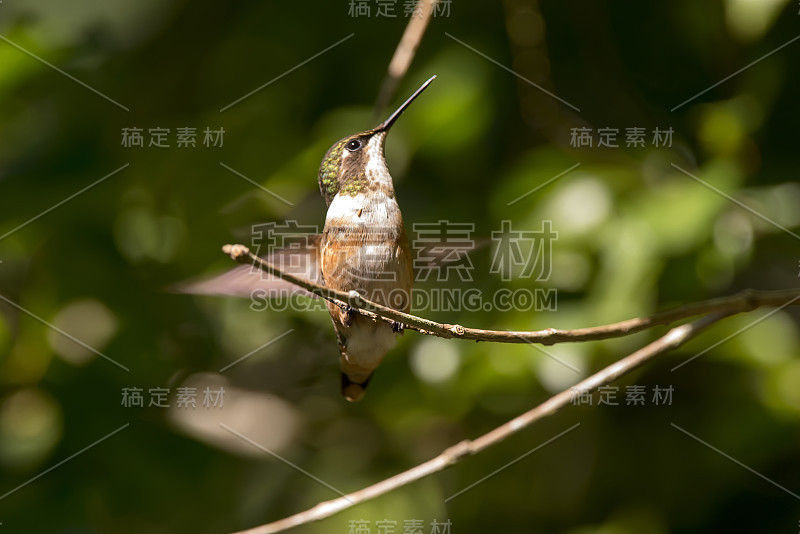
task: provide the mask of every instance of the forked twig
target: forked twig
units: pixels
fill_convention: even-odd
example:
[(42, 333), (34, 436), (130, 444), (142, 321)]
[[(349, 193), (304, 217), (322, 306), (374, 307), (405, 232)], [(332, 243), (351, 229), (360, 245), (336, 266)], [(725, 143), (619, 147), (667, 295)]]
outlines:
[(601, 326), (567, 330), (561, 330), (550, 328), (537, 331), (508, 331), (471, 328), (460, 325), (439, 323), (410, 314), (404, 313), (365, 299), (354, 292), (344, 292), (325, 287), (285, 272), (254, 254), (245, 245), (225, 245), (223, 251), (241, 264), (252, 264), (266, 272), (292, 283), (343, 308), (349, 308), (376, 321), (381, 320), (391, 323), (401, 322), (405, 328), (447, 339), (453, 338), (478, 341), (508, 343), (540, 343), (546, 345), (567, 342), (581, 342), (607, 339), (625, 336), (659, 325), (668, 325), (687, 318), (713, 313), (737, 314), (766, 306), (789, 306), (800, 302), (800, 289), (765, 291), (748, 289), (735, 295), (684, 305), (646, 317), (636, 318)]

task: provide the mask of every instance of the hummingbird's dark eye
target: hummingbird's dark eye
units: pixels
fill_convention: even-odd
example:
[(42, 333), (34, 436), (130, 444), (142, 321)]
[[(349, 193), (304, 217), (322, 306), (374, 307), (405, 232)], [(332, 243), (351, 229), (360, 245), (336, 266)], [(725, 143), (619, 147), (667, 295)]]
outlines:
[(346, 149), (352, 152), (358, 150), (363, 147), (362, 146), (362, 141), (359, 139), (351, 139), (346, 145)]

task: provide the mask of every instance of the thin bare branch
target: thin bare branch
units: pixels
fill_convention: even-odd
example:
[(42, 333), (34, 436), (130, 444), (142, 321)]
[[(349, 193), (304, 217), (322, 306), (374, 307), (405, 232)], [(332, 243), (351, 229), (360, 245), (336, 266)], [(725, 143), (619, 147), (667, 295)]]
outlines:
[(575, 395), (596, 390), (600, 386), (610, 384), (660, 354), (679, 347), (713, 324), (735, 312), (720, 312), (708, 315), (689, 323), (671, 329), (663, 336), (646, 346), (605, 368), (574, 386), (555, 395), (543, 403), (474, 440), (465, 440), (447, 449), (436, 457), (413, 468), (370, 486), (333, 500), (322, 502), (305, 511), (274, 522), (237, 533), (242, 534), (272, 534), (285, 531), (295, 527), (324, 519), (344, 510), (446, 469), (462, 460), (504, 440), (523, 429), (567, 406)]
[(395, 93), (398, 85), (405, 75), (414, 57), (436, 7), (437, 0), (424, 0), (415, 7), (416, 12), (411, 17), (392, 58), (386, 75), (379, 91), (375, 107), (375, 121), (380, 115), (388, 105)]
[(365, 299), (354, 292), (347, 293), (322, 286), (282, 271), (254, 254), (245, 245), (225, 245), (222, 250), (240, 263), (255, 265), (266, 272), (290, 282), (334, 303), (344, 309), (350, 308), (374, 320), (381, 320), (391, 323), (402, 323), (405, 328), (447, 339), (453, 338), (478, 341), (509, 343), (540, 343), (546, 345), (567, 342), (582, 342), (622, 337), (659, 325), (668, 325), (684, 319), (716, 312), (735, 314), (750, 311), (760, 307), (773, 306), (800, 305), (800, 289), (761, 291), (748, 289), (735, 295), (680, 306), (648, 317), (636, 318), (601, 326), (568, 330), (561, 330), (550, 328), (538, 331), (504, 331), (470, 328), (455, 324), (439, 323), (413, 315), (401, 312)]

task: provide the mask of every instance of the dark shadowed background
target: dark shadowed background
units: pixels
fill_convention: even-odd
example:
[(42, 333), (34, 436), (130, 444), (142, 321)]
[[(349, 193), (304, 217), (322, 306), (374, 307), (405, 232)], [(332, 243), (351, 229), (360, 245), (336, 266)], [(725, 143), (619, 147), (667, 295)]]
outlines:
[[(117, 533), (229, 532), (278, 519), (417, 465), (458, 441), (479, 436), (664, 333), (664, 328), (612, 341), (537, 347), (439, 340), (408, 331), (378, 370), (362, 403), (348, 404), (339, 394), (338, 352), (329, 318), (322, 310), (252, 310), (248, 300), (176, 295), (164, 289), (178, 281), (232, 267), (219, 248), (227, 242), (251, 243), (254, 223), (323, 225), (325, 210), (315, 178), (322, 155), (337, 138), (377, 125), (373, 109), (380, 84), (408, 19), (407, 2), (242, 2), (2, 0), (0, 15), (0, 532)], [(515, 231), (537, 231), (546, 219), (559, 234), (548, 257), (552, 271), (540, 281), (517, 268), (509, 281), (494, 269), (496, 246), (471, 254), (469, 276), (430, 277), (420, 288), (476, 289), (489, 298), (500, 290), (556, 291), (556, 309), (486, 310), (429, 303), (412, 311), (440, 321), (494, 329), (576, 328), (608, 323), (749, 288), (796, 288), (800, 271), (800, 194), (797, 155), (800, 144), (800, 6), (794, 0), (564, 1), (442, 3), (390, 105), (395, 106), (433, 73), (439, 77), (402, 117), (387, 139), (387, 157), (407, 226), (441, 221), (471, 225), (473, 239), (489, 238), (508, 221)], [(800, 526), (800, 346), (797, 311), (767, 309), (727, 319), (693, 342), (620, 381), (603, 399), (618, 404), (572, 406), (449, 470), (297, 531), (327, 533), (425, 532), (484, 533), (798, 532)], [(454, 498), (450, 497), (577, 424), (574, 429)], [(632, 385), (645, 392), (643, 404), (627, 404)], [(670, 403), (653, 397), (657, 387), (671, 391)], [(138, 127), (144, 146), (125, 145)], [(195, 147), (178, 141), (195, 128)]]

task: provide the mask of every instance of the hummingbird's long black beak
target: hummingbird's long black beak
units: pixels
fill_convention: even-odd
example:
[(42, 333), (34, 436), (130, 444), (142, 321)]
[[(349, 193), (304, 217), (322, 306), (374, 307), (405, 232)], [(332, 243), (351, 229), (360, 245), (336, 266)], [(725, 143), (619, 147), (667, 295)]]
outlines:
[(388, 118), (375, 129), (375, 131), (387, 131), (405, 110), (430, 84), (436, 77), (436, 75), (434, 75), (425, 82)]

